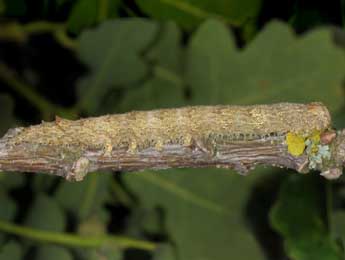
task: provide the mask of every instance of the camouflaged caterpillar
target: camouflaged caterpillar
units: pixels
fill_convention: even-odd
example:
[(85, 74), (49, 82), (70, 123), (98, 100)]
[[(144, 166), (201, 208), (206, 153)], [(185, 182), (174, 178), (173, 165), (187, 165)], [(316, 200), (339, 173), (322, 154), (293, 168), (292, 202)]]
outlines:
[(301, 104), (289, 103), (279, 103), (270, 105), (232, 106), (200, 106), (171, 109), (164, 109), (148, 111), (137, 111), (121, 114), (82, 119), (74, 121), (64, 119), (57, 117), (55, 122), (45, 122), (39, 125), (23, 128), (11, 141), (11, 145), (26, 144), (38, 144), (48, 146), (63, 146), (71, 153), (76, 153), (81, 156), (80, 152), (86, 150), (101, 150), (104, 157), (111, 156), (113, 152), (119, 149), (125, 149), (130, 153), (140, 152), (147, 149), (160, 151), (167, 146), (195, 147), (213, 154), (218, 145), (233, 143), (239, 144), (250, 141), (276, 141), (283, 142), (285, 135), (289, 132), (296, 133), (307, 137), (314, 131), (322, 132), (330, 127), (331, 122), (330, 115), (326, 107), (320, 103)]

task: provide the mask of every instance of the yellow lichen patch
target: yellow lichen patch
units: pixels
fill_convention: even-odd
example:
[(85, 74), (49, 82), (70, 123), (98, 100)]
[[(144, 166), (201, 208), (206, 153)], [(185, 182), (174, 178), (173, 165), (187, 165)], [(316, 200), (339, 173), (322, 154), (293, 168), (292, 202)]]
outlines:
[(286, 145), (287, 143), (289, 153), (293, 155), (294, 156), (298, 156), (302, 154), (303, 154), (305, 147), (305, 138), (299, 135), (289, 132), (286, 136)]
[(316, 131), (316, 130), (307, 138), (310, 139), (313, 143), (318, 144), (320, 141), (320, 133), (321, 135), (320, 131)]
[(318, 153), (318, 146), (320, 142), (320, 132), (318, 131), (314, 131), (307, 139), (308, 150), (307, 151), (310, 155), (314, 155)]

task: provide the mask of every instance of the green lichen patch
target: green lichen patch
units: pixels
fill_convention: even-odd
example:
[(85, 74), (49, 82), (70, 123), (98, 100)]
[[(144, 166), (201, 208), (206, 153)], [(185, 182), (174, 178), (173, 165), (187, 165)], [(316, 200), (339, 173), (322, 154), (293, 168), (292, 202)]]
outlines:
[(330, 149), (329, 151), (329, 146), (327, 145), (316, 144), (312, 142), (308, 139), (307, 141), (306, 139), (306, 146), (307, 144), (306, 152), (308, 156), (309, 160), (309, 168), (312, 169), (316, 169), (316, 167), (318, 164), (322, 164), (323, 159), (325, 159), (329, 160), (331, 156)]

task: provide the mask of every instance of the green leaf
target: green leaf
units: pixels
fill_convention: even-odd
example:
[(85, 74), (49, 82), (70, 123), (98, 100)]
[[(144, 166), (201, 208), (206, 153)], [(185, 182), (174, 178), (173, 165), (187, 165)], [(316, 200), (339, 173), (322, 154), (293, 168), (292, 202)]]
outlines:
[[(94, 214), (104, 212), (100, 209), (104, 206), (104, 204), (108, 199), (109, 193), (109, 186), (112, 178), (111, 174), (100, 173), (89, 174), (82, 182), (64, 182), (60, 185), (55, 194), (55, 197), (58, 203), (66, 210), (72, 213), (81, 220), (83, 220), (90, 216)], [(102, 219), (106, 222), (106, 216), (103, 215)]]
[(340, 260), (340, 250), (328, 231), (322, 215), (322, 209), (324, 206), (322, 203), (322, 192), (320, 180), (317, 176), (301, 176), (291, 175), (283, 184), (280, 190), (279, 195), (275, 204), (271, 211), (270, 217), (273, 228), (277, 231), (284, 237), (286, 250), (290, 258), (294, 260)]
[(95, 236), (105, 235), (107, 232), (107, 228), (106, 224), (107, 224), (109, 220), (109, 216), (108, 213), (105, 208), (99, 207), (99, 209), (91, 215), (79, 222), (78, 231), (79, 234), (87, 236)]
[(157, 24), (144, 19), (133, 18), (131, 19), (120, 19), (113, 21), (104, 23), (96, 29), (87, 31), (80, 35), (78, 53), (79, 57), (85, 64), (89, 66), (90, 74), (82, 79), (78, 85), (78, 91), (80, 99), (80, 106), (88, 112), (93, 114), (98, 109), (102, 102), (102, 99), (111, 88), (117, 88), (134, 84), (143, 79), (148, 74), (148, 67), (144, 60), (140, 57), (141, 53), (146, 50), (153, 41), (158, 29)]
[(46, 192), (50, 191), (59, 180), (61, 180), (60, 177), (56, 176), (53, 176), (45, 174), (37, 174), (31, 177), (32, 185), (32, 187), (35, 191), (36, 193), (41, 192)]
[[(0, 211), (0, 219), (9, 221), (13, 219), (15, 215), (16, 211), (16, 205), (14, 201), (10, 198), (8, 197), (6, 193), (0, 193), (0, 206), (1, 204)], [(2, 243), (4, 239), (4, 233), (0, 233), (0, 243)]]
[(345, 211), (343, 210), (338, 210), (332, 213), (332, 222), (334, 227), (333, 229), (335, 234), (334, 234), (335, 236), (341, 238), (344, 242), (345, 240)]
[(179, 259), (176, 254), (176, 253), (172, 247), (173, 246), (166, 244), (162, 244), (164, 245), (160, 245), (154, 253), (153, 256), (153, 260), (175, 260)]
[(67, 22), (67, 27), (69, 31), (76, 34), (80, 32), (85, 28), (89, 27), (103, 21), (108, 18), (117, 16), (117, 10), (120, 6), (121, 0), (78, 0), (73, 7)]
[(339, 209), (331, 213), (331, 222), (330, 220), (332, 230), (331, 231), (331, 232), (333, 236), (338, 242), (341, 247), (342, 247), (342, 252), (344, 256), (345, 252), (344, 250), (345, 248), (345, 212), (343, 209)]
[(8, 189), (12, 189), (17, 188), (24, 185), (25, 179), (23, 173), (11, 172), (0, 172), (0, 186), (2, 190)]
[(55, 200), (48, 196), (44, 194), (37, 194), (32, 206), (31, 207), (25, 220), (25, 225), (34, 228), (43, 230), (61, 232), (59, 231), (64, 231), (65, 227), (65, 217), (62, 210)]
[(260, 10), (261, 4), (261, 0), (185, 0), (136, 0), (140, 8), (147, 14), (155, 18), (163, 20), (174, 20), (182, 26), (189, 29), (194, 27), (204, 20), (211, 17), (216, 17), (232, 25), (242, 25), (249, 19), (255, 18)]
[(171, 170), (152, 172), (146, 171), (139, 174), (128, 174), (124, 176), (126, 182), (132, 190), (136, 192), (143, 206), (147, 208), (163, 208), (166, 231), (170, 239), (176, 246), (177, 254), (181, 260), (190, 259), (202, 259), (207, 260), (220, 259), (264, 259), (263, 255), (253, 236), (246, 225), (243, 214), (243, 208), (253, 182), (258, 175), (249, 176), (245, 178), (228, 172), (215, 169), (209, 170), (189, 169), (187, 170)]
[(143, 231), (146, 234), (154, 235), (156, 234), (160, 234), (163, 228), (161, 218), (161, 214), (162, 212), (157, 208), (148, 208), (136, 207), (134, 208), (133, 208), (130, 216), (129, 217), (127, 221), (128, 225), (127, 232), (132, 235), (135, 236), (140, 236)]
[(14, 241), (9, 241), (11, 242), (8, 242), (0, 248), (0, 260), (19, 260), (23, 259), (23, 252), (22, 248), (20, 244)]
[(235, 47), (233, 37), (229, 35), (226, 27), (217, 21), (208, 21), (202, 25), (194, 35), (189, 45), (188, 52), (189, 58), (187, 68), (187, 80), (192, 92), (193, 104), (245, 104), (268, 103), (285, 101), (300, 102), (321, 101), (333, 112), (337, 111), (343, 104), (342, 83), (344, 77), (345, 53), (333, 43), (330, 28), (321, 28), (297, 37), (286, 24), (275, 21), (268, 24), (264, 29), (244, 50), (240, 51)]
[(123, 251), (113, 246), (108, 247), (106, 246), (103, 248), (99, 249), (79, 250), (78, 250), (77, 254), (81, 256), (79, 257), (84, 260), (97, 260), (101, 259), (112, 260), (120, 260), (124, 259), (123, 256)]
[(65, 248), (59, 246), (51, 245), (43, 245), (39, 247), (37, 251), (35, 260), (47, 260), (45, 259), (54, 260), (72, 260), (74, 259), (71, 253)]
[[(107, 227), (106, 223), (108, 223), (108, 215), (104, 208), (98, 207), (96, 212), (95, 210), (92, 215), (87, 218), (82, 220), (82, 222), (79, 222), (78, 233), (84, 236), (98, 236), (98, 237), (106, 235), (107, 231)], [(106, 259), (109, 260), (118, 260), (123, 259), (123, 253), (124, 249), (120, 248), (113, 244), (108, 244), (96, 249), (89, 249), (87, 250), (83, 249), (79, 249), (75, 251), (79, 258), (86, 260)], [(104, 185), (102, 188), (104, 189)]]
[(10, 220), (14, 217), (16, 209), (16, 205), (14, 201), (6, 195), (3, 192), (0, 196), (0, 205), (1, 203), (0, 212), (0, 218), (3, 220)]
[[(159, 37), (157, 41), (152, 47), (145, 57), (151, 65), (152, 74), (150, 78), (140, 85), (127, 90), (124, 97), (118, 107), (113, 105), (114, 108), (121, 111), (126, 111), (136, 109), (140, 110), (147, 109), (170, 107), (177, 107), (184, 104), (184, 84), (181, 71), (182, 63), (181, 33), (175, 23), (169, 22), (161, 26)], [(106, 112), (116, 112), (114, 110)]]

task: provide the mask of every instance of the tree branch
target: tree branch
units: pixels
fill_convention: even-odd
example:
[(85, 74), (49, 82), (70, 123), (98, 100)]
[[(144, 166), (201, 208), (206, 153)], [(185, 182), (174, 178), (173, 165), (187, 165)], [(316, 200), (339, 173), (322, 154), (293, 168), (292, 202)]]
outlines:
[(110, 115), (73, 121), (57, 117), (54, 122), (45, 122), (31, 127), (10, 129), (0, 141), (0, 170), (6, 171), (41, 172), (61, 176), (69, 180), (81, 181), (88, 172), (107, 169), (119, 171), (139, 171), (147, 169), (158, 169), (192, 167), (208, 167), (231, 168), (242, 174), (246, 173), (257, 165), (269, 165), (289, 168), (305, 174), (312, 169), (321, 171), (323, 176), (330, 179), (340, 177), (345, 157), (345, 131), (334, 132), (331, 128), (331, 119), (327, 108), (319, 103), (302, 104), (280, 103), (271, 105), (239, 106), (203, 106), (125, 113), (127, 114)]

